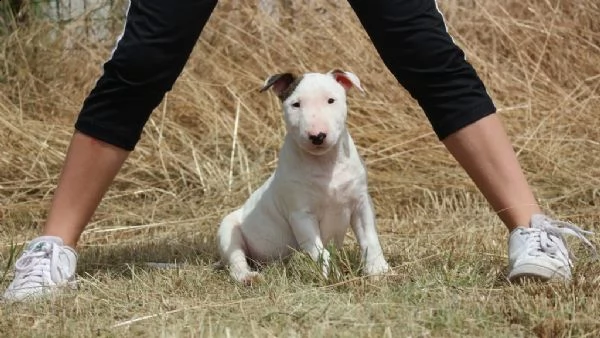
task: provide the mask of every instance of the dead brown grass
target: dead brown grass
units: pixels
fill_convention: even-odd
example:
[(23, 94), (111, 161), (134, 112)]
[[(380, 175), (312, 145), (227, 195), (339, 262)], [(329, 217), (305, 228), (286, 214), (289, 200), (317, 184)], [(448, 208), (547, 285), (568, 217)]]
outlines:
[[(422, 112), (387, 71), (346, 3), (322, 0), (277, 8), (279, 15), (269, 15), (249, 1), (224, 1), (217, 7), (177, 85), (156, 110), (137, 149), (130, 158), (87, 229), (79, 246), (81, 289), (77, 295), (31, 306), (0, 306), (0, 336), (133, 336), (541, 336), (598, 336), (600, 327), (595, 314), (600, 311), (598, 265), (581, 256), (573, 286), (510, 286), (503, 282), (506, 259), (506, 232), (473, 185), (434, 136)], [(367, 163), (384, 248), (398, 276), (377, 283), (359, 278), (352, 270), (354, 241), (348, 240), (349, 258), (339, 260), (348, 273), (334, 284), (320, 281), (306, 260), (296, 256), (296, 263), (267, 268), (265, 285), (243, 289), (209, 266), (216, 259), (213, 241), (218, 221), (257, 187), (274, 167), (283, 132), (279, 105), (274, 96), (256, 92), (266, 75), (283, 70), (323, 72), (334, 67), (354, 71), (369, 93), (350, 95), (350, 129)], [(581, 0), (476, 1), (455, 0), (442, 3), (451, 32), (485, 81), (512, 138), (522, 164), (545, 209), (594, 231), (600, 227), (600, 116), (597, 108), (600, 101), (600, 7), (596, 2)], [(37, 234), (44, 220), (78, 110), (101, 70), (100, 66), (111, 50), (113, 40), (94, 42), (74, 33), (83, 20), (58, 28), (53, 23), (35, 22), (0, 39), (0, 256), (7, 263), (13, 247)], [(178, 262), (181, 267), (170, 270), (148, 268), (145, 262)]]

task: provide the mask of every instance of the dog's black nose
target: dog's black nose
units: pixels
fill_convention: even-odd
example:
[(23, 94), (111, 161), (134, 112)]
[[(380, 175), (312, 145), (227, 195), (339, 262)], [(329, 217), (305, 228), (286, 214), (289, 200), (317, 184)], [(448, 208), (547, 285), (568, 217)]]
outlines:
[(309, 134), (309, 140), (315, 145), (321, 145), (326, 137), (327, 136), (325, 133), (321, 132), (317, 135), (315, 135)]

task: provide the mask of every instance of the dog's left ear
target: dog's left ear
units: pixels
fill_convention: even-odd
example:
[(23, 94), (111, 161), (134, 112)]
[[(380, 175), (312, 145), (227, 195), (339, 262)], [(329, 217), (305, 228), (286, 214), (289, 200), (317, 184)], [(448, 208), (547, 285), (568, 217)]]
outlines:
[(261, 92), (265, 91), (272, 87), (273, 87), (273, 90), (278, 97), (282, 98), (289, 88), (292, 83), (296, 80), (296, 76), (291, 73), (281, 73), (279, 74), (271, 75), (266, 79), (264, 84), (260, 91)]
[(364, 93), (364, 89), (362, 87), (359, 79), (354, 73), (340, 70), (338, 69), (333, 69), (327, 73), (330, 74), (334, 77), (336, 81), (342, 85), (346, 91), (353, 87), (357, 88), (360, 92)]

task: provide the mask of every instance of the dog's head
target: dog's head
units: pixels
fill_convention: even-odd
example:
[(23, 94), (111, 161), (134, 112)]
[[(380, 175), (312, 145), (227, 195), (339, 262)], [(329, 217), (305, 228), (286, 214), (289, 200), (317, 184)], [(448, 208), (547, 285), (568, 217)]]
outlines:
[(310, 153), (316, 155), (324, 154), (336, 144), (345, 130), (347, 114), (346, 93), (353, 87), (363, 91), (358, 78), (355, 74), (335, 69), (325, 74), (319, 73), (309, 73), (297, 76), (291, 73), (284, 73), (272, 75), (266, 80), (261, 92), (271, 88), (280, 99), (282, 103), (287, 131), (301, 148)]

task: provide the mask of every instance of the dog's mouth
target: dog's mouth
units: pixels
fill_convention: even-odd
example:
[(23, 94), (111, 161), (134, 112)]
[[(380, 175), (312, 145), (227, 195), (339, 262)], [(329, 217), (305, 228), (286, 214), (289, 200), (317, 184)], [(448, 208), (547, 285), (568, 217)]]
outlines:
[(304, 149), (311, 154), (316, 155), (322, 155), (326, 153), (331, 149), (331, 145), (329, 144), (324, 144), (316, 145), (312, 144), (308, 144), (304, 146)]

